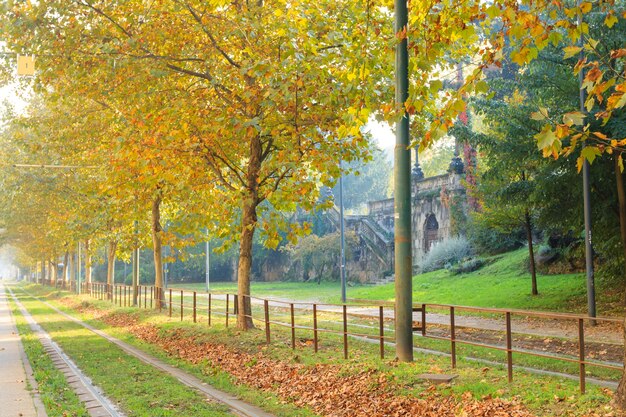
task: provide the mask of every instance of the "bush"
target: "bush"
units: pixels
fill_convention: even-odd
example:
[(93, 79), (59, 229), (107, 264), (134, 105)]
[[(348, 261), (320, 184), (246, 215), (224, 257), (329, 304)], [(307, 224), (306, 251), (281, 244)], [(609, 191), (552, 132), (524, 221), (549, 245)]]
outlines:
[(423, 272), (427, 272), (441, 269), (447, 266), (452, 266), (460, 262), (471, 255), (471, 247), (469, 241), (464, 237), (454, 237), (435, 244), (426, 255), (425, 255), (420, 264), (420, 268)]
[(478, 258), (471, 258), (462, 261), (456, 265), (449, 268), (450, 272), (454, 275), (456, 275), (473, 272), (483, 267), (486, 263), (484, 259)]
[(468, 229), (467, 236), (471, 243), (472, 247), (476, 249), (479, 253), (496, 255), (514, 250), (522, 247), (525, 240), (525, 236), (524, 232), (521, 228), (505, 233), (497, 230), (485, 222), (477, 221), (472, 221), (468, 223)]

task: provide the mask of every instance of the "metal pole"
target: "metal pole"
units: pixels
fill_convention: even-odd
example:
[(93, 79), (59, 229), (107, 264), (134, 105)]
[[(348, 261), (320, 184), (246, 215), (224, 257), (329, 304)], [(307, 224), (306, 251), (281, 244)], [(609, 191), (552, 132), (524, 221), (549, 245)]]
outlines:
[(138, 263), (139, 259), (139, 248), (133, 249), (132, 264), (132, 274), (133, 296), (133, 306), (136, 306), (140, 300), (141, 295), (139, 289), (140, 291), (139, 282), (139, 267)]
[[(168, 284), (168, 269), (167, 262), (164, 262), (163, 265), (163, 273), (164, 283), (164, 287), (167, 288)], [(163, 248), (163, 252), (165, 252), (165, 256), (167, 256), (167, 250), (168, 246), (166, 246)]]
[(205, 288), (206, 292), (210, 292), (210, 244), (208, 236), (208, 230), (207, 233), (207, 240), (205, 243)]
[[(395, 312), (396, 344), (396, 354), (399, 360), (406, 362), (413, 360), (412, 316), (412, 280), (411, 225), (410, 155), (409, 148), (409, 116), (407, 112), (403, 111), (397, 122), (396, 131), (396, 141), (394, 163), (394, 206), (395, 280), (395, 290), (396, 304)], [(396, 105), (403, 109), (408, 97), (408, 49), (406, 36), (396, 46)], [(408, 20), (407, 0), (395, 0), (395, 33), (406, 32)]]
[[(588, 316), (592, 317), (596, 317), (596, 305), (593, 258), (592, 236), (590, 184), (589, 174), (590, 166), (588, 161), (585, 157), (583, 164), (582, 170), (583, 184), (584, 224), (585, 230), (585, 256), (586, 270), (587, 292)], [(582, 87), (584, 78), (584, 71), (582, 68), (579, 73), (579, 93), (580, 109), (581, 113), (585, 114), (585, 91)], [(580, 60), (584, 59), (584, 44), (582, 33), (580, 39), (580, 45), (582, 48), (580, 54)], [(582, 26), (582, 15), (579, 10), (578, 19), (578, 26)], [(591, 320), (590, 325), (595, 325), (595, 321)]]
[(77, 292), (80, 296), (82, 288), (81, 287), (82, 283), (81, 276), (81, 246), (80, 242), (78, 242), (77, 247)]
[(506, 342), (507, 362), (507, 366), (508, 382), (512, 382), (513, 378), (513, 369), (512, 346), (512, 338), (511, 317), (511, 313), (507, 311), (505, 315), (506, 325)]
[(139, 306), (141, 303), (141, 296), (139, 284), (139, 248), (137, 236), (138, 236), (138, 222), (136, 219), (134, 223), (135, 243), (136, 247), (133, 249), (132, 256), (132, 275), (133, 297), (133, 306), (137, 306), (138, 302), (139, 297)]
[[(344, 222), (344, 213), (343, 190), (343, 172), (339, 179), (339, 189), (340, 211), (340, 244), (341, 248), (340, 259), (341, 287), (341, 299), (342, 303), (346, 303), (346, 276), (345, 269), (346, 265), (345, 254), (345, 245)], [(340, 159), (340, 171), (342, 167), (342, 162)]]
[[(588, 315), (591, 317), (596, 317), (596, 303), (595, 290), (592, 241), (590, 195), (589, 172), (589, 163), (586, 159), (583, 164), (583, 184), (584, 194), (583, 192), (584, 208), (585, 238), (585, 258), (586, 266), (587, 288), (588, 310)], [(595, 321), (591, 321), (590, 324), (595, 325)]]

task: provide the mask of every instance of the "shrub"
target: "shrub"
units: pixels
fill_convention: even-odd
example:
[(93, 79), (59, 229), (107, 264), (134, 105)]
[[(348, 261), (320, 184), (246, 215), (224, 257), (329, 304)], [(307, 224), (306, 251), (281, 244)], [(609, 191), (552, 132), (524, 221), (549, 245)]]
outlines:
[(426, 255), (425, 255), (420, 264), (420, 269), (424, 272), (432, 271), (444, 268), (447, 265), (451, 266), (457, 264), (465, 258), (471, 255), (471, 247), (469, 241), (464, 237), (454, 237), (435, 244)]
[(472, 247), (476, 249), (479, 253), (488, 254), (498, 254), (508, 252), (522, 247), (525, 240), (524, 232), (521, 227), (506, 233), (499, 231), (484, 221), (475, 221), (468, 222), (468, 227), (467, 236), (471, 243)]
[(464, 260), (448, 269), (454, 275), (456, 275), (473, 272), (483, 267), (486, 263), (484, 259), (480, 258), (471, 258)]

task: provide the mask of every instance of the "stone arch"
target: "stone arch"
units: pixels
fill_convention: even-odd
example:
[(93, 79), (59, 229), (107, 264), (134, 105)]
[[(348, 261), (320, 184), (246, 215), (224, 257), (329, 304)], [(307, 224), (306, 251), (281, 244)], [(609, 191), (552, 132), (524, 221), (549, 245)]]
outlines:
[(427, 253), (430, 249), (433, 243), (437, 242), (439, 239), (439, 224), (434, 213), (430, 213), (426, 218), (424, 226), (424, 243), (423, 247), (424, 249), (424, 253)]

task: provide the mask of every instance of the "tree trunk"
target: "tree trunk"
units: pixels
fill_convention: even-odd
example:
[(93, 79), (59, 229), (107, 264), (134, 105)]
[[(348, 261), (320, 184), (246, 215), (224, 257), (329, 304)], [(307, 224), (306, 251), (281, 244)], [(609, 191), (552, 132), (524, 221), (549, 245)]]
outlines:
[(66, 251), (64, 255), (64, 257), (61, 281), (62, 281), (63, 285), (65, 285), (67, 280), (67, 274), (69, 258), (69, 253)]
[(251, 317), (250, 290), (250, 277), (252, 258), (252, 249), (253, 239), (256, 227), (256, 207), (251, 204), (245, 203), (242, 215), (242, 227), (239, 252), (238, 277), (238, 305), (237, 326), (239, 329), (246, 330), (254, 327)]
[(532, 224), (528, 208), (525, 212), (525, 226), (527, 238), (528, 247), (529, 251), (530, 267), (532, 286), (532, 295), (538, 295), (536, 272), (534, 252), (533, 245), (532, 228)]
[(246, 183), (247, 194), (243, 200), (239, 257), (238, 270), (238, 303), (237, 326), (239, 329), (246, 330), (255, 327), (251, 317), (250, 286), (250, 278), (252, 259), (252, 251), (253, 239), (257, 224), (257, 214), (256, 209), (259, 203), (258, 186), (258, 182), (262, 160), (262, 147), (259, 135), (255, 135), (250, 140), (250, 157), (247, 168)]
[(41, 277), (41, 284), (46, 284), (47, 277), (47, 273), (46, 264), (45, 258), (42, 258), (41, 263), (41, 268), (42, 272)]
[(112, 300), (113, 292), (113, 287), (115, 280), (115, 265), (116, 255), (117, 241), (110, 241), (109, 244), (107, 254), (107, 286), (108, 298)]
[(56, 257), (53, 257), (52, 260), (48, 261), (50, 273), (50, 277), (51, 285), (56, 286), (57, 276), (58, 271), (57, 270), (57, 266), (55, 261)]
[[(617, 155), (614, 159), (615, 163), (615, 171), (619, 210), (620, 233), (624, 258), (624, 263), (626, 268), (626, 197), (624, 185), (623, 175), (619, 168)], [(615, 405), (622, 410), (626, 409), (626, 372), (622, 372), (622, 377), (620, 381), (613, 400)], [(625, 318), (624, 327), (624, 339), (626, 343), (626, 320)], [(626, 365), (626, 350), (624, 353), (624, 362)], [(626, 276), (626, 269), (625, 271), (625, 278)], [(626, 295), (624, 299), (626, 302)]]
[(69, 276), (70, 288), (71, 290), (71, 285), (77, 285), (76, 276), (76, 253), (73, 251), (71, 251), (69, 257), (69, 261), (68, 265), (69, 271)]
[(87, 286), (87, 287), (90, 291), (91, 288), (92, 280), (92, 272), (91, 268), (92, 264), (92, 259), (90, 251), (90, 242), (87, 238), (85, 241), (84, 251), (85, 249), (85, 279)]
[(153, 248), (155, 271), (155, 291), (154, 295), (155, 299), (155, 308), (157, 309), (162, 308), (165, 298), (163, 283), (162, 247), (162, 235), (161, 237), (162, 228), (160, 222), (160, 206), (162, 199), (159, 191), (153, 201), (152, 206), (152, 227), (151, 225), (153, 244)]

